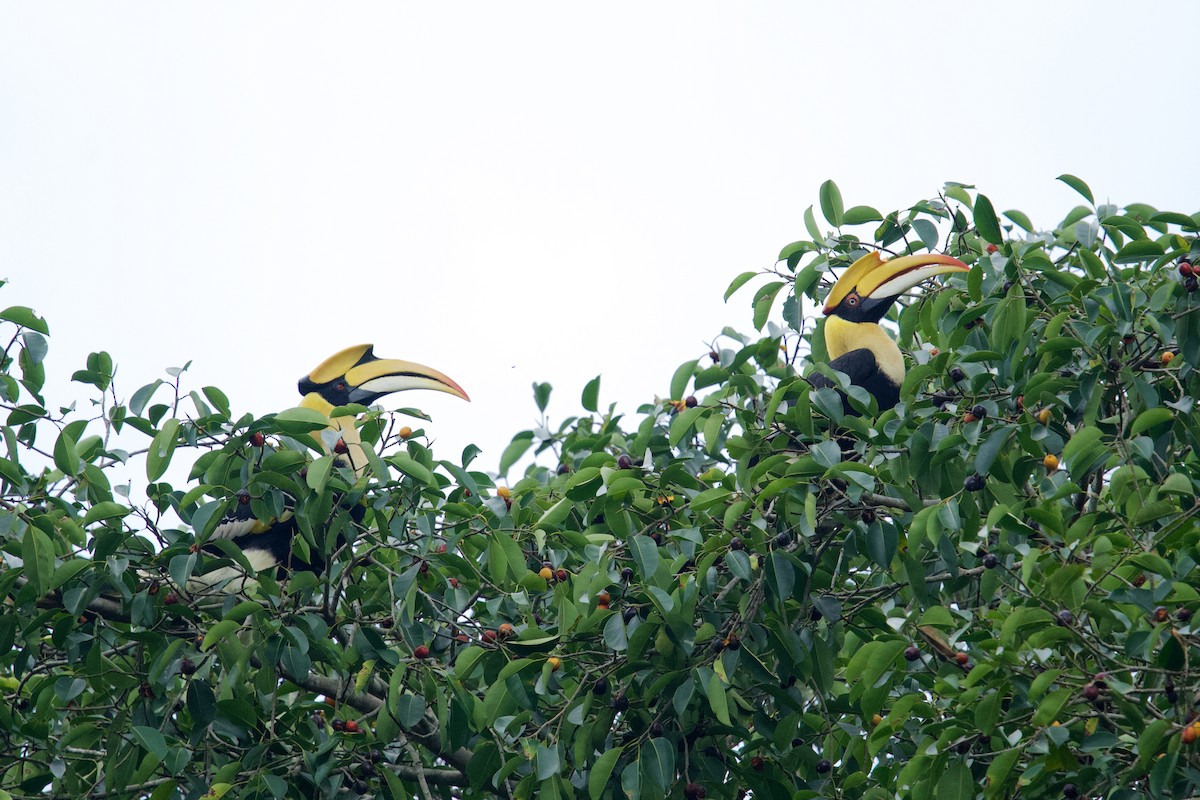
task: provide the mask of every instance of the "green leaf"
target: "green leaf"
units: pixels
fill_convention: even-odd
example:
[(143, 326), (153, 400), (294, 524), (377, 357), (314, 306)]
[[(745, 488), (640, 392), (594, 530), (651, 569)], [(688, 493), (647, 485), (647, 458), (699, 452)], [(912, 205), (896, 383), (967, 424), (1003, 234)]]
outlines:
[(161, 429), (155, 436), (148, 451), (146, 469), (148, 481), (155, 481), (166, 472), (177, 444), (177, 437), (180, 423), (178, 419), (170, 418), (164, 423)]
[(728, 701), (722, 680), (719, 675), (714, 672), (705, 686), (706, 697), (713, 712), (717, 719), (727, 726), (732, 724), (729, 714)]
[(164, 736), (156, 729), (145, 726), (135, 725), (131, 730), (141, 746), (161, 762), (166, 755), (167, 745)]
[(560, 767), (560, 762), (557, 750), (539, 744), (536, 751), (535, 760), (537, 780), (541, 781), (559, 773)]
[(1000, 245), (1003, 241), (1002, 232), (993, 207), (989, 199), (984, 194), (979, 194), (976, 199), (974, 209), (974, 223), (981, 237), (990, 243)]
[(1170, 409), (1159, 407), (1145, 410), (1136, 417), (1130, 429), (1129, 437), (1134, 437), (1151, 428), (1172, 422), (1175, 416)]
[(67, 476), (75, 476), (81, 468), (80, 460), (76, 451), (75, 443), (67, 431), (62, 430), (55, 443), (53, 454), (55, 466)]
[(296, 436), (324, 429), (330, 426), (329, 418), (314, 409), (298, 407), (280, 412), (273, 417), (273, 422), (278, 429), (287, 434)]
[(755, 271), (746, 271), (735, 277), (726, 290), (723, 298), (727, 302), (730, 297), (740, 288), (760, 273)]
[(37, 527), (30, 524), (23, 538), (21, 556), (24, 566), (24, 573), (34, 593), (39, 597), (49, 591), (54, 569), (55, 556), (53, 543), (47, 534)]
[(1012, 209), (1002, 213), (1009, 219), (1025, 231), (1030, 232), (1034, 231), (1033, 225), (1029, 217), (1019, 210)]
[(534, 382), (533, 387), (535, 402), (541, 412), (546, 411), (552, 390), (552, 385), (548, 383), (540, 383)]
[(229, 635), (236, 631), (241, 627), (241, 623), (235, 620), (221, 620), (215, 624), (208, 630), (203, 639), (200, 650), (204, 651), (208, 651), (217, 643), (221, 641)]
[(314, 460), (307, 468), (307, 473), (305, 479), (308, 486), (315, 492), (319, 493), (323, 491), (331, 474), (334, 464), (334, 460), (333, 456), (323, 456)]
[(624, 748), (618, 745), (611, 749), (604, 752), (596, 761), (589, 772), (588, 779), (588, 792), (591, 800), (599, 800), (606, 795), (605, 790), (614, 768)]
[(842, 227), (844, 213), (842, 197), (839, 189), (833, 180), (827, 180), (820, 186), (820, 203), (823, 215), (828, 222), (835, 227)]
[(756, 330), (761, 330), (766, 323), (776, 297), (786, 284), (782, 282), (771, 282), (760, 288), (756, 294), (753, 303), (753, 323)]
[(534, 442), (532, 432), (526, 431), (516, 435), (503, 452), (500, 459), (498, 471), (500, 476), (506, 475), (509, 469), (531, 448)]
[(843, 224), (848, 225), (855, 225), (882, 221), (883, 217), (881, 213), (873, 207), (859, 205), (846, 210), (843, 216)]
[(1091, 190), (1084, 181), (1070, 174), (1061, 174), (1057, 179), (1065, 183), (1074, 189), (1092, 205), (1095, 205)]
[(84, 517), (82, 523), (85, 527), (95, 522), (115, 518), (120, 518), (125, 516), (130, 513), (130, 509), (118, 503), (111, 501), (102, 501), (89, 508)]
[(991, 467), (999, 453), (1003, 450), (1016, 430), (1008, 427), (1002, 427), (992, 432), (984, 443), (979, 449), (976, 456), (975, 473), (986, 476), (990, 471)]
[(395, 467), (402, 473), (427, 486), (436, 486), (437, 482), (433, 472), (428, 468), (414, 459), (407, 452), (397, 452), (386, 459), (388, 463)]
[(670, 399), (680, 400), (685, 396), (688, 383), (691, 380), (698, 362), (697, 360), (692, 360), (680, 364), (672, 377), (670, 387)]
[(815, 242), (821, 242), (826, 238), (824, 234), (817, 225), (813, 211), (813, 206), (810, 205), (806, 210), (804, 216), (804, 221), (806, 229)]
[(973, 800), (976, 796), (976, 782), (972, 775), (970, 770), (962, 760), (956, 760), (949, 763), (938, 779), (935, 791), (936, 800)]
[(642, 747), (639, 753), (639, 761), (643, 772), (652, 784), (664, 790), (673, 784), (675, 776), (675, 747), (664, 738), (658, 737), (650, 740), (648, 745)]
[(1119, 249), (1113, 258), (1114, 263), (1122, 264), (1143, 262), (1156, 259), (1164, 254), (1164, 248), (1156, 241), (1148, 239), (1131, 241)]
[(592, 412), (598, 412), (598, 399), (601, 377), (598, 375), (587, 383), (583, 391), (581, 399), (581, 403), (585, 410)]
[(12, 306), (0, 311), (0, 320), (4, 320), (35, 331), (45, 335), (49, 335), (48, 326), (44, 319), (37, 316), (30, 307), (18, 306)]
[(556, 527), (568, 517), (574, 505), (573, 501), (566, 497), (563, 497), (547, 509), (534, 524), (533, 528), (552, 528)]
[(660, 559), (657, 546), (654, 541), (647, 536), (638, 535), (633, 537), (631, 541), (632, 547), (632, 554), (642, 580), (650, 581), (657, 571)]

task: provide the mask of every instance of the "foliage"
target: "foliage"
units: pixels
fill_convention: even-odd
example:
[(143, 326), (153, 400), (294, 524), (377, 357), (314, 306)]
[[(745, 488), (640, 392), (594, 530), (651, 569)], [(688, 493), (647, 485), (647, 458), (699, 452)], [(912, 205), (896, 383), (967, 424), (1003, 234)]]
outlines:
[[(886, 216), (867, 206), (846, 207), (832, 181), (804, 216), (809, 238), (787, 246), (752, 297), (758, 336), (724, 330), (712, 350), (674, 371), (670, 398), (643, 406), (635, 422), (599, 405), (599, 378), (583, 390), (584, 416), (518, 434), (502, 457), (501, 478), (533, 450), (542, 457), (506, 486), (473, 465), (474, 450), (444, 461), (378, 409), (362, 416), (363, 437), (380, 453), (369, 476), (357, 480), (314, 445), (312, 412), (235, 417), (220, 389), (185, 390), (183, 370), (124, 396), (107, 353), (94, 353), (73, 379), (95, 389), (91, 406), (58, 410), (43, 398), (49, 326), (23, 306), (0, 312), (9, 335), (0, 394), (7, 416), (0, 470), (0, 691), (0, 797), (62, 796), (239, 797), (701, 797), (1014, 797), (1189, 797), (1200, 783), (1193, 717), (1200, 638), (1190, 619), (1200, 603), (1196, 396), (1200, 395), (1200, 297), (1174, 266), (1196, 248), (1197, 218), (1143, 206), (1096, 206), (1084, 182), (1063, 176), (1088, 201), (1047, 232), (960, 184)], [(945, 251), (975, 265), (970, 273), (893, 310), (894, 328), (912, 363), (896, 409), (848, 416), (833, 390), (812, 391), (799, 374), (824, 357), (819, 328), (804, 333), (806, 300), (820, 301), (835, 269), (868, 249)], [(297, 550), (330, 554), (326, 575), (262, 576), (241, 595), (197, 596), (187, 588), (192, 576), (245, 561), (239, 551), (200, 548), (223, 514), (246, 501), (260, 520), (294, 512)], [(544, 383), (534, 393), (544, 413), (552, 392)], [(120, 482), (144, 473), (134, 494)], [(782, 325), (770, 318), (782, 295)], [(759, 277), (746, 272), (729, 293)]]

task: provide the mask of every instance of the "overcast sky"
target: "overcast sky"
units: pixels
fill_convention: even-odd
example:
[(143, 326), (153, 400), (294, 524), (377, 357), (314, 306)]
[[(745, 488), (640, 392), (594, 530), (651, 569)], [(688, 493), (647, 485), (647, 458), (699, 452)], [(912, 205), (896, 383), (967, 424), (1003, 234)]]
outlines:
[(191, 359), (190, 388), (220, 385), (238, 410), (265, 414), (297, 403), (295, 381), (337, 348), (373, 341), (379, 354), (424, 362), (449, 374), (473, 395), (469, 405), (447, 395), (399, 395), (391, 405), (419, 405), (432, 414), (437, 456), (452, 459), (471, 441), (485, 448), (480, 465), (493, 469), (507, 440), (537, 418), (529, 384), (551, 381), (553, 418), (579, 413), (580, 389), (602, 372), (601, 402), (632, 414), (640, 403), (665, 394), (675, 366), (703, 353), (724, 324), (749, 331), (749, 291), (722, 303), (726, 284), (742, 270), (769, 267), (783, 244), (805, 236), (801, 216), (827, 177), (837, 181), (847, 202), (889, 210), (935, 194), (945, 180), (975, 183), (1001, 209), (1018, 207), (1049, 228), (1079, 200), (1056, 176), (1067, 171), (1088, 180), (1099, 199), (1191, 213), (1200, 208), (1196, 52), (1185, 40), (1200, 24), (1200, 4), (1115, 2), (855, 3), (86, 3), (0, 2), (0, 276), (9, 278), (0, 305), (33, 305), (51, 324), (49, 400), (62, 404), (84, 393), (66, 381), (91, 350), (106, 349), (117, 362), (122, 396)]

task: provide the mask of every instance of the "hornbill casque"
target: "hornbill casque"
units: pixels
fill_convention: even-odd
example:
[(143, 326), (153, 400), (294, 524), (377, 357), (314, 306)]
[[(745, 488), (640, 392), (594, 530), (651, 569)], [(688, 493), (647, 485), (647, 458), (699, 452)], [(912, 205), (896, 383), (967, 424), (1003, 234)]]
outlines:
[[(406, 390), (423, 389), (445, 392), (469, 401), (467, 393), (453, 380), (437, 370), (413, 362), (380, 358), (374, 355), (373, 345), (365, 344), (345, 349), (329, 357), (299, 381), (300, 407), (314, 410), (329, 418), (329, 427), (312, 434), (327, 455), (337, 455), (335, 462), (338, 466), (352, 468), (356, 476), (362, 474), (368, 464), (354, 416), (331, 416), (335, 408), (352, 404), (371, 405), (385, 395)], [(293, 555), (292, 541), (297, 532), (297, 522), (289, 509), (276, 519), (265, 521), (254, 518), (249, 504), (240, 504), (222, 521), (206, 541), (228, 539), (238, 546), (255, 572), (277, 568), (281, 578), (288, 571), (305, 570), (321, 573), (324, 569), (325, 559), (315, 550), (307, 563)], [(194, 588), (224, 584), (227, 589), (243, 590), (253, 576), (236, 567), (224, 567), (196, 576)], [(350, 513), (361, 519), (363, 508), (357, 505)], [(220, 556), (220, 548), (212, 548), (211, 552)]]
[[(871, 252), (857, 260), (844, 271), (829, 293), (823, 310), (826, 317), (824, 335), (830, 368), (847, 375), (851, 383), (862, 387), (874, 397), (880, 412), (893, 407), (899, 402), (905, 367), (902, 353), (893, 339), (878, 323), (901, 294), (936, 275), (970, 270), (967, 265), (955, 258), (939, 254), (911, 255), (885, 260), (876, 252)], [(807, 379), (816, 388), (838, 388), (834, 381), (819, 372), (812, 372)], [(845, 413), (854, 413), (847, 398), (843, 396)]]

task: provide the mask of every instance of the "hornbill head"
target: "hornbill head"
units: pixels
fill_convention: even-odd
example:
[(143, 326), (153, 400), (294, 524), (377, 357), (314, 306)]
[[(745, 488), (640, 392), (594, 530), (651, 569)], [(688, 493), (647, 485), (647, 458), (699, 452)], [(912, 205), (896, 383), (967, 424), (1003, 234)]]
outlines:
[(877, 252), (871, 252), (856, 261), (842, 273), (827, 297), (824, 314), (840, 317), (848, 322), (861, 323), (878, 323), (901, 294), (928, 279), (939, 274), (968, 271), (969, 267), (959, 260), (949, 256), (931, 253), (911, 255), (884, 260)]
[[(373, 345), (365, 344), (345, 349), (331, 356), (299, 381), (298, 388), (303, 397), (300, 405), (330, 416), (336, 407), (352, 404), (370, 405), (386, 394), (413, 389), (426, 389), (445, 392), (469, 401), (468, 395), (456, 382), (441, 372), (417, 363), (399, 360), (378, 358), (373, 352)], [(329, 429), (312, 434), (326, 451), (345, 453), (345, 459), (358, 473), (366, 466), (367, 460), (363, 452), (354, 416), (331, 417)]]
[(354, 404), (370, 405), (386, 394), (413, 389), (427, 389), (449, 393), (469, 401), (467, 393), (453, 380), (437, 370), (412, 362), (376, 357), (373, 352), (373, 345), (365, 344), (345, 349), (327, 358), (308, 375), (300, 379), (298, 387), (304, 398), (302, 405), (328, 413), (335, 407)]

